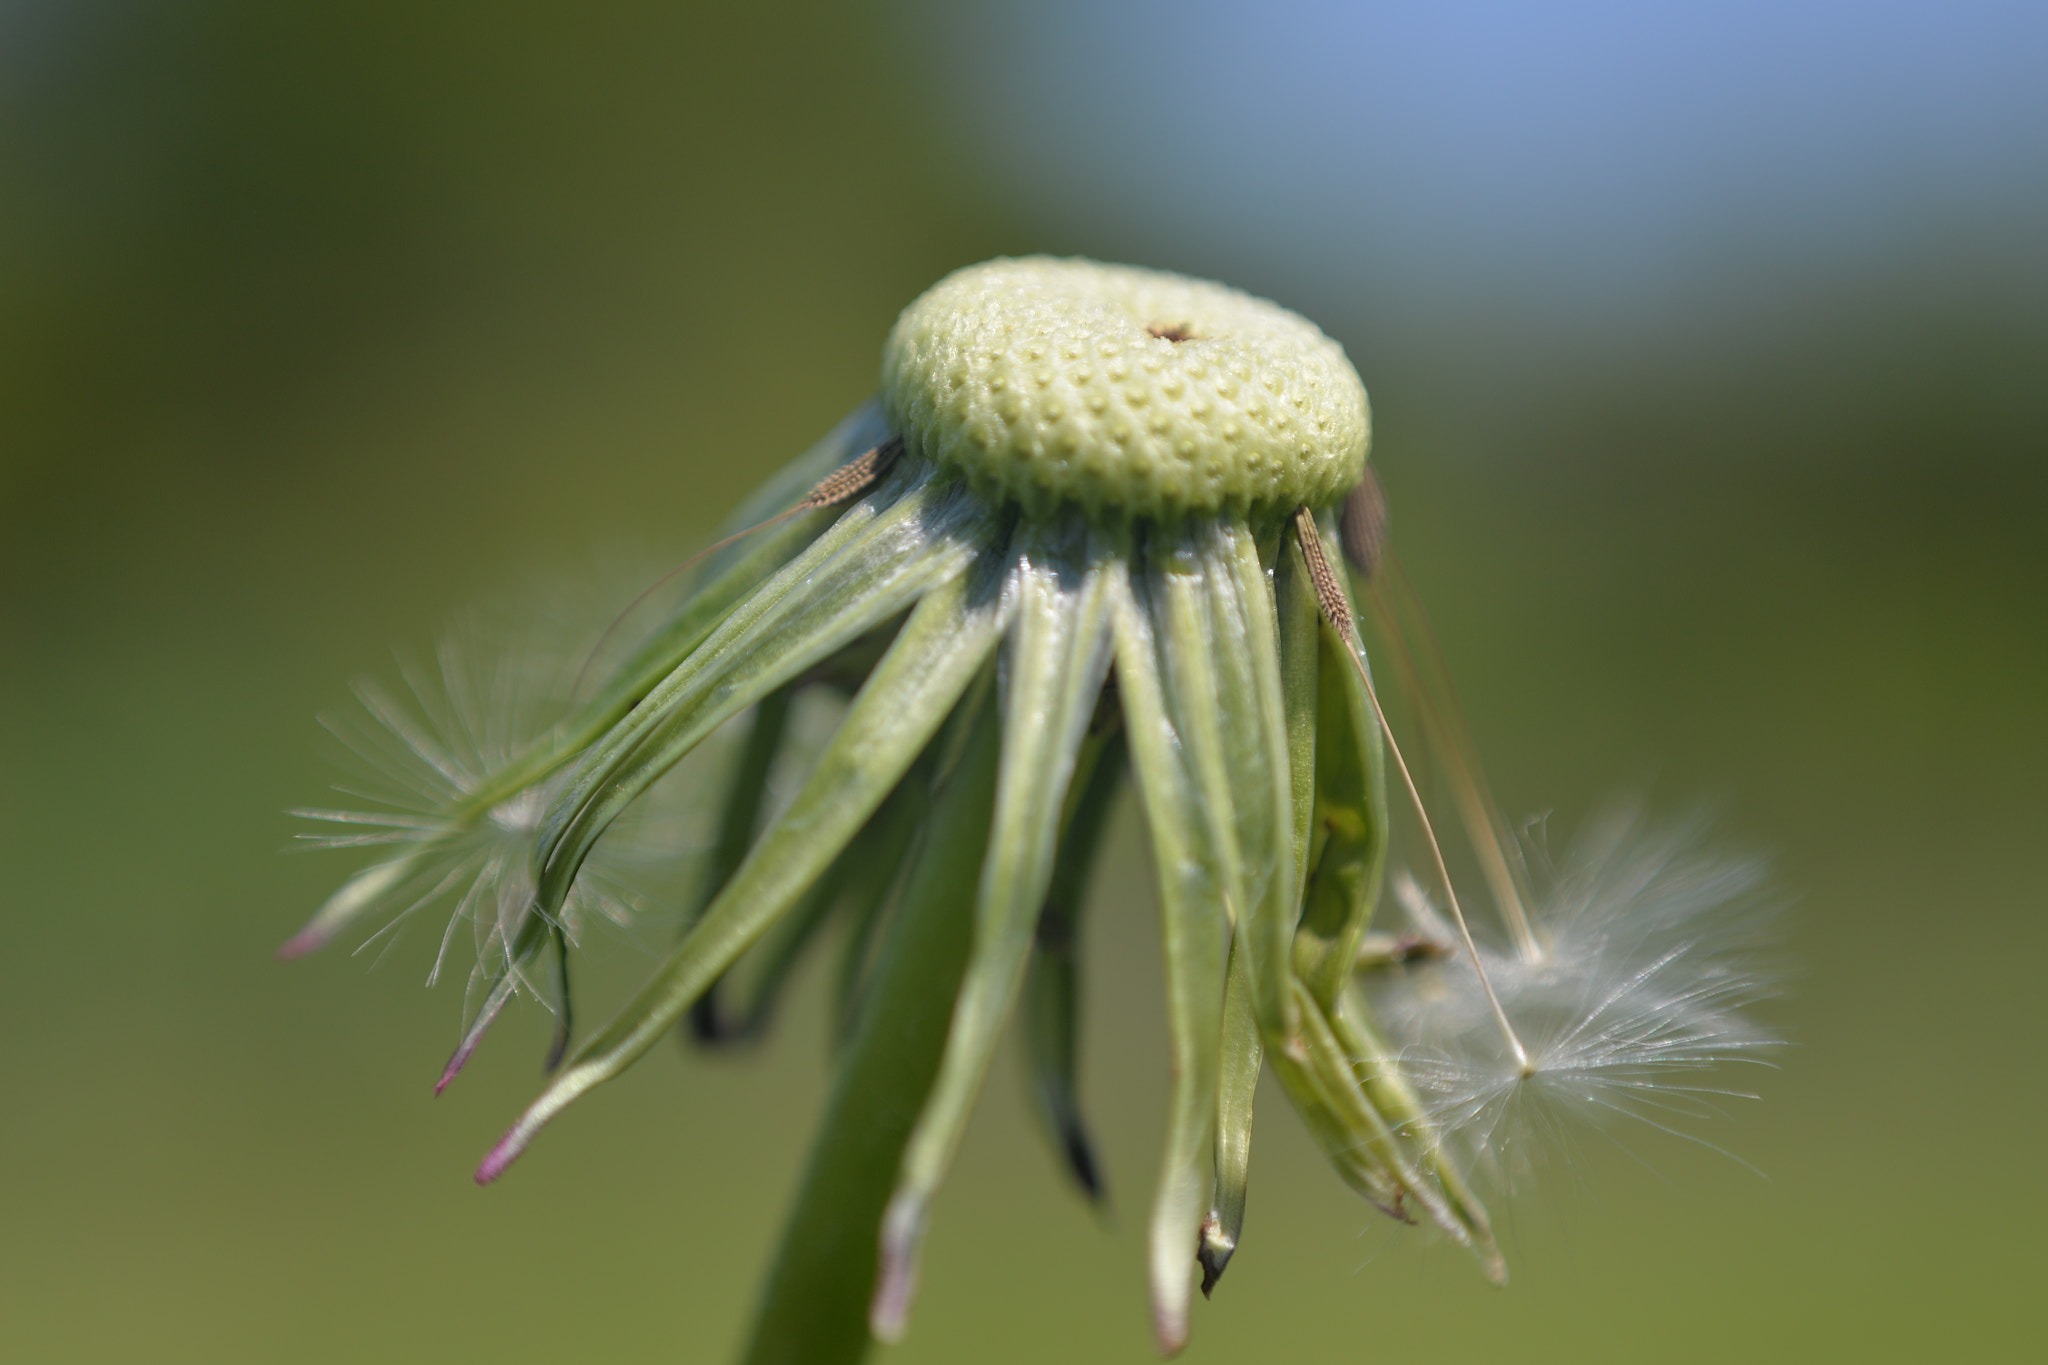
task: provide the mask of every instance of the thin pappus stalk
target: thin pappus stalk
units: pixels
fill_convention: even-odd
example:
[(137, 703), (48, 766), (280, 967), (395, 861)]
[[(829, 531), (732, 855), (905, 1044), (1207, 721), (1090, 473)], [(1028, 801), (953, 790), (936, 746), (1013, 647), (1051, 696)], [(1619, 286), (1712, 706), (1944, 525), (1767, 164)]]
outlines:
[(1296, 512), (1299, 542), (1306, 557), (1321, 609), (1346, 644), (1347, 655), (1362, 682), (1406, 790), (1415, 809), (1455, 923), (1496, 1022), (1525, 1076), (1535, 1074), (1529, 1053), (1516, 1032), (1492, 984), (1460, 904), (1430, 818), (1356, 644), (1355, 626), (1341, 587), (1327, 561), (1313, 514), (1305, 506)]
[[(1544, 951), (1532, 928), (1525, 902), (1526, 870), (1495, 804), (1427, 619), (1387, 538), (1386, 498), (1370, 468), (1344, 503), (1339, 524), (1339, 543), (1345, 558), (1363, 579), (1364, 593), (1408, 694), (1445, 763), (1453, 794), (1497, 907), (1524, 958), (1534, 962)], [(1391, 581), (1394, 595), (1406, 600), (1436, 685), (1426, 681), (1387, 590)]]

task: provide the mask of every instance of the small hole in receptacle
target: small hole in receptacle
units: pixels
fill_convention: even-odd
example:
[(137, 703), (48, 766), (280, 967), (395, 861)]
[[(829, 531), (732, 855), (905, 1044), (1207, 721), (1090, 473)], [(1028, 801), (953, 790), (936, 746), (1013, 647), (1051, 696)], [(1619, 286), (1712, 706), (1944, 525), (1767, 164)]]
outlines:
[(1176, 343), (1195, 339), (1195, 334), (1186, 323), (1167, 325), (1154, 325), (1146, 327), (1148, 334), (1156, 338)]

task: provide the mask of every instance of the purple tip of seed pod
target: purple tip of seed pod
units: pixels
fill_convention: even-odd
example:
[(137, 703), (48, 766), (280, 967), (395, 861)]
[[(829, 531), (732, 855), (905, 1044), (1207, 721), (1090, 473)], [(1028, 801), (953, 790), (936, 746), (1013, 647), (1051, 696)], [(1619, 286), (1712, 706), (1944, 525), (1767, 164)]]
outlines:
[(454, 1080), (472, 1055), (479, 1040), (474, 1034), (466, 1037), (449, 1059), (433, 1088), (434, 1095), (438, 1097)]
[(509, 996), (508, 991), (494, 991), (448, 1061), (434, 1087), (436, 1097), (442, 1093), (461, 1071), (476, 1051), (485, 1033), (502, 1009)]
[(1161, 1358), (1168, 1358), (1177, 1355), (1186, 1347), (1189, 1337), (1189, 1326), (1185, 1311), (1177, 1312), (1155, 1307), (1153, 1321), (1156, 1351)]
[(332, 936), (331, 932), (315, 924), (309, 924), (275, 950), (274, 961), (292, 961), (309, 954), (326, 944)]
[(881, 1343), (892, 1344), (902, 1339), (917, 1286), (919, 1253), (924, 1225), (924, 1202), (917, 1196), (905, 1193), (894, 1196), (884, 1214), (881, 1233), (880, 1264), (869, 1313), (870, 1331)]
[(516, 1131), (503, 1137), (490, 1151), (474, 1173), (474, 1180), (479, 1185), (487, 1185), (498, 1179), (521, 1152), (524, 1146)]

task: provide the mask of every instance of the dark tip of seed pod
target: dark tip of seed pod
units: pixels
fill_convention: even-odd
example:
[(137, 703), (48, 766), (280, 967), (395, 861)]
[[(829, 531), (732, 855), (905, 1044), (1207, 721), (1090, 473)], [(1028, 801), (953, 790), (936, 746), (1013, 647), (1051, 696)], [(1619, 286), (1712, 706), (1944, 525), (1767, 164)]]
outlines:
[(1223, 1232), (1220, 1220), (1212, 1212), (1203, 1222), (1197, 1258), (1203, 1273), (1200, 1289), (1205, 1299), (1210, 1299), (1214, 1287), (1222, 1276), (1235, 1250), (1235, 1243)]
[(729, 1022), (720, 1006), (715, 985), (693, 1004), (687, 1019), (687, 1030), (692, 1041), (703, 1047), (718, 1047), (733, 1043), (740, 1031)]
[(1064, 1153), (1070, 1173), (1085, 1195), (1092, 1204), (1100, 1205), (1104, 1199), (1104, 1189), (1098, 1165), (1089, 1138), (1078, 1122), (1067, 1124), (1063, 1133)]
[(558, 1018), (543, 1065), (544, 1074), (552, 1074), (557, 1071), (566, 1056), (571, 1038), (570, 1030), (566, 1018)]
[(570, 948), (566, 930), (558, 923), (554, 928), (555, 951), (554, 1008), (555, 1019), (551, 1041), (543, 1066), (544, 1074), (552, 1075), (561, 1065), (568, 1052), (574, 1029), (569, 959)]
[(1384, 546), (1388, 518), (1385, 496), (1369, 464), (1363, 480), (1345, 499), (1339, 515), (1339, 539), (1345, 558), (1360, 574), (1369, 579), (1374, 573)]

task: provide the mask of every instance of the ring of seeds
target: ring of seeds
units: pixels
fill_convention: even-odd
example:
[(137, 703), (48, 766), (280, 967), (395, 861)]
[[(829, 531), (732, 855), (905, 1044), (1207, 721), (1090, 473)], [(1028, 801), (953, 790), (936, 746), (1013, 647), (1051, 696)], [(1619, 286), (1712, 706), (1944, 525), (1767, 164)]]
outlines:
[(959, 469), (981, 490), (1043, 515), (1063, 503), (1091, 514), (1173, 519), (1192, 513), (1273, 513), (1334, 502), (1362, 478), (1371, 434), (1367, 392), (1341, 347), (1303, 317), (1227, 286), (1165, 272), (1079, 260), (1036, 257), (990, 261), (949, 274), (904, 310), (887, 340), (881, 390), (889, 417), (913, 454)]

